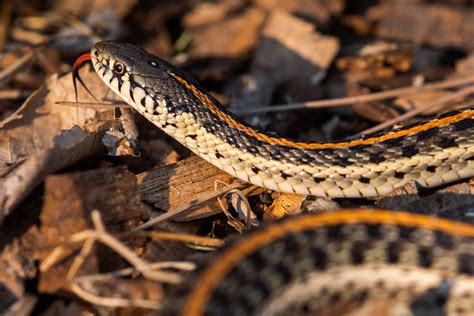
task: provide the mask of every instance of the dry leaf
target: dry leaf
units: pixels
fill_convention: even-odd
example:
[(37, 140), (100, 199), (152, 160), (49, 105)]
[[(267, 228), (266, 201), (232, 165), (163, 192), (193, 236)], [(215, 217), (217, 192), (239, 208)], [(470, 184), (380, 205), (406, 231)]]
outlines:
[(264, 220), (269, 220), (278, 219), (288, 215), (293, 215), (301, 213), (301, 205), (306, 197), (302, 195), (285, 193), (281, 193), (273, 202), (271, 206), (268, 207), (263, 216)]
[[(44, 85), (32, 94), (17, 111), (0, 123), (0, 165), (18, 162), (37, 154), (53, 145), (53, 139), (62, 130), (68, 130), (74, 125), (87, 123), (99, 118), (100, 110), (59, 105), (54, 102), (61, 101), (75, 101), (71, 73), (59, 78), (55, 75), (50, 76)], [(88, 85), (93, 94), (100, 98), (109, 90), (96, 74), (85, 67), (81, 72), (81, 76)], [(80, 86), (78, 97), (80, 101), (94, 101)]]

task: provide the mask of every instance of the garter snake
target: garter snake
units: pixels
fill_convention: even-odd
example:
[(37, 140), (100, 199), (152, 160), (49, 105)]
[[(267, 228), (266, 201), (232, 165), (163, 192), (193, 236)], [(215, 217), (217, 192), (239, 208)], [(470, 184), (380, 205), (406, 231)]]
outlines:
[(268, 189), (297, 194), (331, 197), (369, 197), (383, 195), (410, 181), (415, 181), (421, 186), (432, 187), (474, 176), (474, 108), (470, 107), (435, 118), (381, 134), (371, 134), (354, 140), (331, 143), (314, 143), (298, 141), (272, 136), (256, 130), (244, 124), (209, 94), (191, 77), (174, 66), (136, 46), (119, 42), (107, 41), (97, 43), (90, 53), (79, 58), (75, 68), (84, 60), (91, 59), (94, 69), (100, 77), (111, 89), (144, 117), (198, 155), (222, 170), (242, 180)]
[[(240, 238), (207, 262), (199, 274), (192, 275), (166, 303), (164, 313), (172, 315), (244, 315), (251, 314), (274, 315), (338, 315), (344, 313), (355, 315), (380, 315), (389, 310), (391, 315), (470, 315), (474, 310), (474, 229), (472, 225), (418, 215), (377, 210), (343, 211), (331, 213), (302, 215), (271, 225)], [(111, 89), (150, 121), (207, 161), (242, 180), (270, 189), (286, 192), (333, 197), (367, 197), (385, 194), (411, 180), (425, 187), (431, 187), (474, 176), (473, 154), (474, 148), (473, 108), (467, 108), (385, 133), (367, 135), (358, 139), (331, 143), (309, 143), (271, 136), (247, 126), (226, 110), (191, 77), (170, 64), (133, 45), (110, 41), (97, 43), (90, 53), (79, 57), (74, 69), (90, 58), (96, 72)]]
[(243, 236), (202, 265), (201, 273), (195, 273), (175, 290), (168, 300), (162, 315), (270, 315), (472, 315), (474, 311), (474, 229), (472, 225), (420, 215), (376, 210), (343, 210), (338, 212), (295, 216)]

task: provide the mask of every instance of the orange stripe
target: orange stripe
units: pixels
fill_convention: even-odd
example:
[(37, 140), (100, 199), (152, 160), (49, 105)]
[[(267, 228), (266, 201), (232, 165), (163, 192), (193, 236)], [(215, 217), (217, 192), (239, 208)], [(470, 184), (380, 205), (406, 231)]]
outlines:
[(204, 270), (188, 297), (181, 315), (202, 315), (214, 290), (231, 269), (246, 257), (258, 249), (275, 240), (289, 233), (294, 233), (331, 225), (359, 223), (400, 225), (410, 227), (437, 230), (449, 234), (467, 237), (474, 237), (474, 225), (421, 215), (390, 211), (362, 209), (358, 210), (343, 210), (336, 212), (299, 216), (280, 223), (271, 225), (266, 229), (254, 233), (223, 252), (215, 261)]
[(455, 115), (435, 120), (407, 129), (382, 135), (378, 137), (335, 143), (313, 143), (295, 142), (287, 139), (277, 138), (260, 133), (250, 127), (239, 122), (222, 111), (209, 99), (209, 97), (183, 78), (173, 73), (168, 73), (193, 93), (209, 110), (223, 121), (227, 122), (231, 126), (240, 130), (257, 139), (268, 143), (292, 147), (311, 149), (337, 148), (346, 147), (350, 147), (360, 145), (369, 145), (375, 143), (418, 133), (429, 129), (446, 125), (468, 118), (474, 118), (474, 110), (467, 110)]

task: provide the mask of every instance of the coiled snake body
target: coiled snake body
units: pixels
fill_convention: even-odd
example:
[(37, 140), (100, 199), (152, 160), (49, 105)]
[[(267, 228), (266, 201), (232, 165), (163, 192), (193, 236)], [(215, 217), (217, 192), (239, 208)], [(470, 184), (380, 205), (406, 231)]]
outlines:
[[(346, 312), (355, 315), (445, 315), (471, 315), (474, 311), (474, 229), (472, 225), (410, 214), (381, 211), (356, 210), (314, 215), (304, 215), (271, 225), (239, 239), (221, 252), (179, 289), (177, 294), (167, 301), (165, 313), (188, 315), (243, 315), (250, 314), (279, 315), (304, 314), (339, 315)], [(175, 67), (135, 46), (117, 42), (100, 42), (87, 54), (78, 59), (78, 64), (90, 58), (97, 73), (112, 90), (151, 122), (198, 155), (223, 170), (247, 182), (273, 190), (309, 195), (333, 197), (367, 197), (385, 194), (411, 180), (425, 187), (431, 187), (474, 176), (474, 108), (468, 108), (386, 133), (366, 136), (355, 140), (330, 143), (308, 143), (270, 136), (243, 124), (200, 87), (196, 81)]]

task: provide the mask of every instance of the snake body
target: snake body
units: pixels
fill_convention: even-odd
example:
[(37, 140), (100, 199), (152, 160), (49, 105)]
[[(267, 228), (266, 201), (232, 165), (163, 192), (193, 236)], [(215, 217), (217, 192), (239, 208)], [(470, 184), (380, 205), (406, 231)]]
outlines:
[(124, 43), (108, 41), (97, 43), (90, 53), (93, 66), (97, 73), (112, 90), (147, 119), (195, 153), (217, 167), (242, 180), (271, 190), (317, 196), (336, 197), (367, 197), (383, 195), (412, 180), (425, 187), (432, 187), (469, 177), (474, 176), (474, 108), (468, 108), (413, 125), (381, 134), (370, 135), (357, 139), (332, 143), (311, 143), (276, 137), (258, 131), (242, 123), (209, 94), (192, 78), (172, 65), (139, 47)]
[[(474, 229), (472, 225), (419, 215), (375, 210), (342, 211), (331, 213), (300, 215), (265, 227), (239, 238), (205, 263), (199, 273), (191, 275), (168, 300), (162, 313), (168, 315), (472, 315), (474, 311)], [(385, 194), (411, 180), (417, 181), (421, 186), (430, 187), (474, 176), (474, 108), (467, 108), (402, 128), (353, 140), (330, 143), (310, 143), (269, 136), (242, 123), (200, 87), (194, 79), (170, 64), (133, 45), (111, 41), (97, 43), (90, 53), (80, 57), (78, 62), (90, 58), (97, 73), (112, 90), (151, 122), (201, 157), (225, 171), (243, 180), (272, 190), (329, 197), (367, 197)]]
[(418, 215), (376, 210), (343, 211), (331, 213), (314, 214), (292, 217), (246, 235), (236, 241), (207, 262), (199, 273), (195, 273), (175, 291), (165, 306), (164, 315), (330, 315), (472, 315), (474, 311), (474, 227), (470, 225)]

